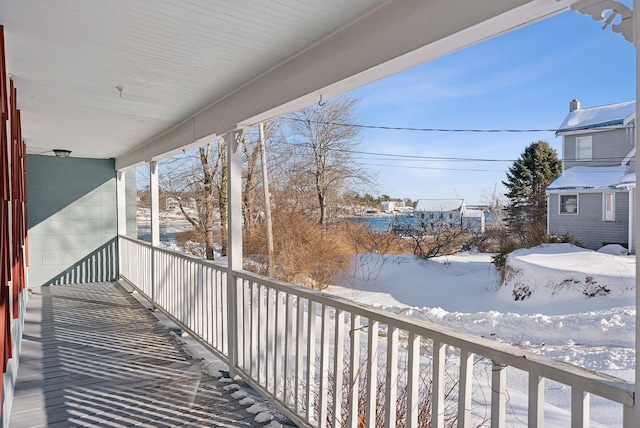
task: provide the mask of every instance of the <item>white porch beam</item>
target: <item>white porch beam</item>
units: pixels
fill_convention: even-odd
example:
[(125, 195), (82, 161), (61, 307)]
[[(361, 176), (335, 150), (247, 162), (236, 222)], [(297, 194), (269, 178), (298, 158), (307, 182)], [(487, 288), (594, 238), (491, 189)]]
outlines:
[(116, 160), (117, 170), (175, 153), (204, 139), (208, 140), (239, 123), (253, 124), (318, 102), (321, 93), (325, 99), (436, 58), (568, 9), (576, 0), (454, 0), (391, 0), (379, 8), (223, 98), (215, 101), (203, 110)]

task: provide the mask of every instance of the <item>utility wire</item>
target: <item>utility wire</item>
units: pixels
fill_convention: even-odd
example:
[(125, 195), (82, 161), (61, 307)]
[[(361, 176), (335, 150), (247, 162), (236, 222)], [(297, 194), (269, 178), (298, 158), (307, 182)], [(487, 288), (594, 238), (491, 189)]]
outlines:
[[(398, 131), (436, 132), (455, 132), (459, 133), (463, 132), (476, 133), (522, 133), (545, 132), (557, 132), (558, 128), (548, 129), (467, 129), (445, 128), (427, 128), (405, 127), (397, 127), (377, 125), (364, 125), (358, 124), (337, 122), (308, 120), (291, 117), (287, 117), (287, 120), (312, 123), (323, 125), (337, 126), (358, 128), (367, 129), (374, 129)], [(599, 130), (619, 128), (621, 126), (604, 126), (593, 128)], [(626, 128), (634, 128), (636, 125), (625, 125)]]
[(438, 167), (416, 166), (390, 165), (386, 164), (380, 164), (362, 163), (358, 162), (358, 165), (365, 166), (370, 166), (390, 168), (414, 169), (425, 170), (433, 170), (456, 171), (481, 172), (504, 172), (504, 170), (477, 169), (465, 168), (446, 168)]
[[(398, 161), (445, 161), (468, 162), (507, 162), (512, 163), (516, 161), (515, 159), (498, 159), (476, 158), (452, 157), (426, 156), (412, 155), (396, 154), (376, 152), (371, 152), (334, 148), (328, 147), (328, 151), (347, 153), (358, 155), (377, 156), (379, 157), (367, 158), (358, 157), (358, 159), (371, 160)], [(620, 162), (625, 158), (618, 156), (616, 157), (602, 157), (590, 159), (591, 161), (612, 162)], [(303, 143), (285, 142), (284, 144), (300, 147), (305, 146), (310, 147), (310, 143)], [(566, 159), (563, 161), (578, 162), (574, 159)]]

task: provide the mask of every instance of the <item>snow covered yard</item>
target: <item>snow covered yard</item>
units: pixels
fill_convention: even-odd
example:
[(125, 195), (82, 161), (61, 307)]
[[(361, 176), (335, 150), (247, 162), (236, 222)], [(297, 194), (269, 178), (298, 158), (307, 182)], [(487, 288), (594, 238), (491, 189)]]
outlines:
[[(633, 381), (635, 365), (635, 257), (600, 253), (566, 244), (553, 244), (515, 252), (509, 256), (507, 273), (504, 284), (491, 262), (491, 255), (466, 253), (424, 261), (410, 255), (392, 256), (365, 254), (361, 256), (347, 285), (330, 287), (327, 292), (384, 309), (433, 322), (504, 343), (514, 344), (526, 350)], [(547, 425), (560, 426), (567, 422), (560, 409), (570, 408), (570, 393), (569, 388), (546, 382), (546, 402), (552, 405), (547, 412)], [(517, 426), (519, 408), (526, 409), (527, 377), (510, 368), (508, 385), (511, 390), (512, 423)], [(591, 413), (594, 420), (606, 426), (620, 426), (620, 410), (606, 400), (592, 397)], [(516, 294), (524, 289), (530, 292), (524, 299), (515, 300)]]

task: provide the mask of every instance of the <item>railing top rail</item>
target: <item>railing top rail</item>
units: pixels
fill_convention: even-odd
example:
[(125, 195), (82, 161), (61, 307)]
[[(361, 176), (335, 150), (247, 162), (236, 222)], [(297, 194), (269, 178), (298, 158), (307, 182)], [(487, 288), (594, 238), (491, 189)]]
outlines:
[(633, 406), (635, 388), (634, 384), (615, 377), (519, 349), (514, 346), (500, 343), (459, 331), (427, 321), (413, 319), (385, 310), (372, 307), (336, 296), (298, 286), (246, 271), (233, 272), (239, 278), (250, 281), (327, 306), (381, 322), (435, 341), (470, 351), (475, 354), (490, 359), (496, 363), (511, 366), (594, 394), (628, 406)]
[(159, 251), (180, 258), (193, 262), (200, 263), (217, 269), (226, 271), (227, 267), (226, 263), (219, 262), (219, 261), (203, 259), (196, 256), (191, 255), (160, 247), (154, 247), (150, 242), (131, 237), (123, 235), (119, 235), (119, 237), (132, 242), (146, 247), (155, 251)]

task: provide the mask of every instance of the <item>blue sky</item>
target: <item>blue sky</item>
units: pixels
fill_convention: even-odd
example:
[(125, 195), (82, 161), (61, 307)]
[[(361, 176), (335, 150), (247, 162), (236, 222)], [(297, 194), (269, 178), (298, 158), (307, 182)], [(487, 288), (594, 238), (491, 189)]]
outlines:
[[(635, 51), (631, 43), (589, 17), (572, 12), (567, 12), (360, 88), (350, 93), (360, 99), (358, 118), (360, 124), (399, 127), (464, 129), (556, 129), (567, 115), (570, 101), (575, 98), (580, 100), (582, 108), (635, 100)], [(372, 193), (412, 199), (427, 198), (463, 198), (469, 204), (483, 203), (493, 191), (496, 184), (499, 194), (504, 192), (501, 181), (506, 179), (506, 170), (531, 142), (545, 139), (561, 155), (561, 140), (552, 132), (510, 133), (471, 133), (362, 130), (362, 150), (368, 152), (421, 156), (505, 160), (505, 162), (433, 161), (402, 161), (363, 155), (361, 162), (377, 173), (379, 187)]]

